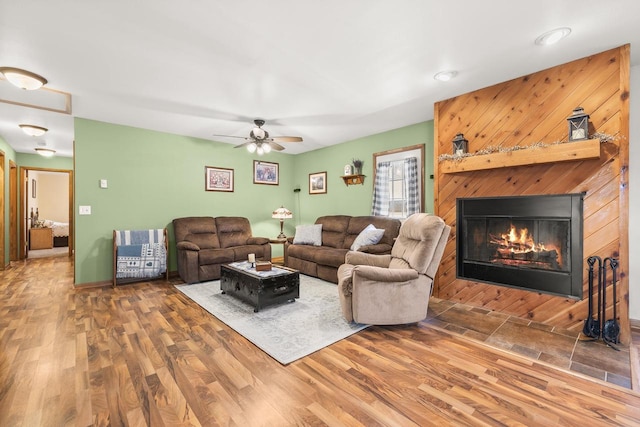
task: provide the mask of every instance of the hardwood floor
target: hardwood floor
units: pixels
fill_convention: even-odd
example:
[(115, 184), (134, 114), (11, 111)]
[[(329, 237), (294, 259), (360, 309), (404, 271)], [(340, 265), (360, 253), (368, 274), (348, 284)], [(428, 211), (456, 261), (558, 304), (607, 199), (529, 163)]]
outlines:
[(545, 363), (500, 350), (425, 323), (401, 327), (372, 327), (284, 367), (177, 291), (171, 284), (160, 281), (111, 288), (73, 289), (72, 264), (65, 256), (14, 263), (0, 274), (0, 426), (124, 425), (128, 426), (231, 425), (253, 426), (324, 425), (334, 426), (537, 425), (640, 425), (640, 395), (621, 387), (553, 368)]

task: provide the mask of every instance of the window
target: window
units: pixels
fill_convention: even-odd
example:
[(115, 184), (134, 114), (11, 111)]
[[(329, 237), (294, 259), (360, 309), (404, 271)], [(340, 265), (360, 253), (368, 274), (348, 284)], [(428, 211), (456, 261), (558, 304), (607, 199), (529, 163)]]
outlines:
[(414, 213), (424, 211), (423, 189), (424, 165), (424, 145), (418, 145), (374, 154), (374, 190), (372, 208), (372, 215), (386, 216), (400, 218), (405, 218)]

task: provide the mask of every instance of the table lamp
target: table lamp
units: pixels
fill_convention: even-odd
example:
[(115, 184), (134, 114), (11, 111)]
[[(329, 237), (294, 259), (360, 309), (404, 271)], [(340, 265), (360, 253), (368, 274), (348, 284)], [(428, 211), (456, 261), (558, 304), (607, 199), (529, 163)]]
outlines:
[(277, 237), (277, 239), (286, 239), (287, 237), (283, 231), (283, 225), (285, 219), (291, 219), (293, 215), (291, 211), (286, 208), (282, 206), (272, 212), (272, 218), (279, 219), (280, 223), (280, 233)]

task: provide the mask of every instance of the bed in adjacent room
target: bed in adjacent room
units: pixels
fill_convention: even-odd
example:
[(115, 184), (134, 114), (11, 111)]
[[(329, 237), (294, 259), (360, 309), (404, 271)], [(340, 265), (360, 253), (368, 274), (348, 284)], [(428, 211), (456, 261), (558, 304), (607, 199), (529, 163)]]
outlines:
[(53, 221), (51, 220), (44, 220), (44, 226), (47, 227), (52, 228), (53, 232), (53, 237), (54, 241), (53, 246), (56, 247), (64, 247), (68, 246), (69, 230), (69, 223)]

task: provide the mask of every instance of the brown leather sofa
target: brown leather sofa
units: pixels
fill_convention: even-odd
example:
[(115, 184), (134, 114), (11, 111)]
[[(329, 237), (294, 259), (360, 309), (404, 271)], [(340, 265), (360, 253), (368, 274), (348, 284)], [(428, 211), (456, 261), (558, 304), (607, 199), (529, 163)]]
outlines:
[(390, 254), (395, 239), (398, 235), (401, 224), (400, 220), (386, 217), (372, 216), (363, 216), (331, 215), (317, 218), (315, 224), (322, 224), (322, 241), (321, 246), (317, 246), (302, 244), (293, 244), (294, 238), (289, 238), (285, 244), (284, 254), (285, 266), (298, 270), (303, 274), (320, 278), (334, 283), (338, 282), (337, 272), (340, 265), (344, 264), (346, 254), (361, 231), (371, 223), (376, 228), (385, 230), (382, 239), (376, 244), (361, 247), (357, 251), (375, 254)]
[(178, 273), (184, 282), (191, 283), (220, 279), (221, 265), (229, 263), (248, 259), (248, 254), (254, 253), (257, 259), (271, 261), (271, 246), (268, 238), (260, 237), (253, 237), (250, 224), (247, 218), (241, 217), (184, 217), (173, 220), (174, 231), (176, 240), (176, 246)]

